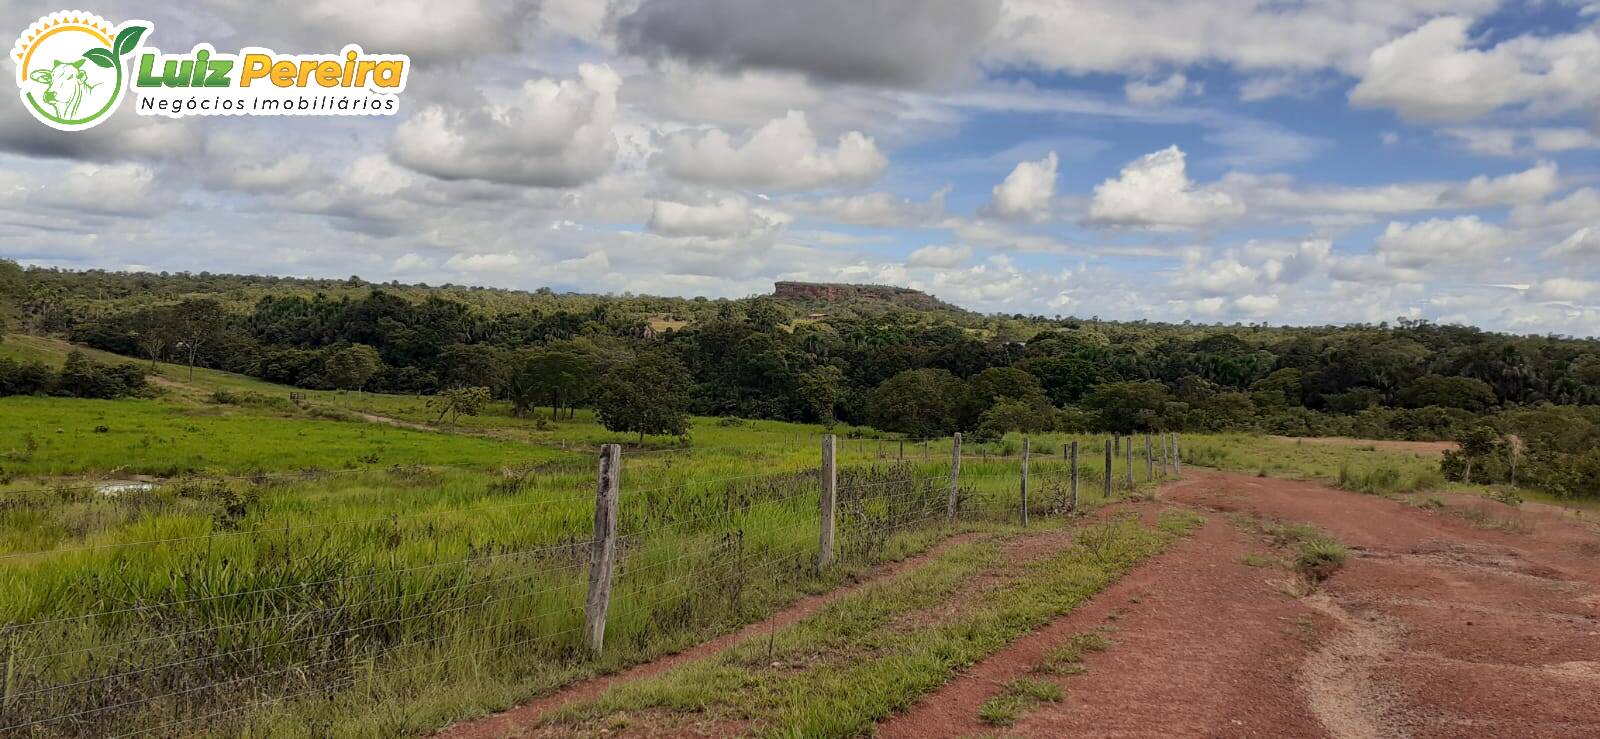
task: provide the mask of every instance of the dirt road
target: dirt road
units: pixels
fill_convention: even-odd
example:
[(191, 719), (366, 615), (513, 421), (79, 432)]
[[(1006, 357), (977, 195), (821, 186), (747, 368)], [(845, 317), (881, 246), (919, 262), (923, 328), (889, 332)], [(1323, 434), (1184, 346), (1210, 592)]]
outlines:
[[(977, 720), (977, 708), (1007, 681), (1025, 675), (1047, 650), (1084, 631), (1109, 625), (1112, 647), (1084, 659), (1084, 673), (1056, 679), (1067, 691), (1063, 703), (1041, 705), (1004, 732), (1009, 736), (1067, 736), (1600, 737), (1600, 545), (1595, 526), (1558, 513), (1518, 510), (1486, 501), (1461, 510), (1430, 510), (1310, 484), (1193, 470), (1187, 480), (1164, 488), (1163, 499), (1220, 513), (1200, 534), (1138, 570), (1083, 608), (984, 661), (880, 728), (883, 736), (957, 736), (995, 731)], [(1350, 563), (1310, 597), (1291, 595), (1283, 570), (1248, 566), (1242, 557), (1266, 544), (1230, 522), (1231, 515), (1315, 523), (1353, 548)]]
[[(1180, 505), (1204, 513), (1209, 522), (1083, 605), (982, 660), (876, 728), (885, 737), (972, 736), (1485, 737), (1600, 737), (1600, 556), (1600, 528), (1565, 511), (1452, 497), (1447, 508), (1430, 508), (1304, 483), (1190, 469), (1184, 480), (1163, 487), (1160, 503), (1141, 503), (1148, 518), (1157, 507)], [(623, 674), (581, 684), (500, 716), (456, 727), (448, 736), (538, 735), (539, 716), (556, 706), (704, 656), (767, 628), (760, 626)], [(1309, 594), (1258, 528), (1262, 520), (1315, 524), (1350, 547), (1349, 563)], [(1023, 677), (1056, 681), (1065, 691), (1063, 702), (1038, 704), (1004, 728), (982, 723), (978, 709), (1008, 682)], [(1084, 654), (1078, 674), (1042, 675), (1034, 670), (1051, 651), (1088, 632), (1106, 636), (1108, 648)], [(777, 619), (784, 624), (810, 613), (837, 594), (804, 601)], [(919, 557), (876, 574), (890, 577), (918, 564)], [(651, 735), (648, 721), (621, 734)], [(1063, 547), (1065, 537), (1037, 537)]]

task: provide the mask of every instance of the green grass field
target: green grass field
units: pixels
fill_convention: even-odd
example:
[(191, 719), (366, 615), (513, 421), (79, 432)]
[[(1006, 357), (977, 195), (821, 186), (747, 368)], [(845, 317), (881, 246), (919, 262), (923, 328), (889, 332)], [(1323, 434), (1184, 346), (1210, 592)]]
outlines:
[[(424, 431), (362, 420), (362, 413), (424, 424), (425, 404), (416, 398), (362, 394), (314, 396), (304, 408), (286, 403), (287, 390), (219, 372), (164, 379), (160, 397), (111, 401), (45, 398), (0, 399), (0, 602), (4, 727), (50, 737), (146, 730), (157, 733), (377, 736), (425, 733), (449, 720), (493, 710), (581, 676), (650, 658), (757, 619), (803, 594), (831, 587), (855, 570), (916, 552), (954, 531), (1014, 526), (1020, 518), (1018, 439), (964, 447), (960, 521), (946, 525), (950, 444), (840, 438), (839, 565), (819, 573), (815, 566), (821, 428), (783, 423), (694, 418), (690, 447), (668, 439), (625, 451), (620, 506), (621, 555), (604, 656), (588, 657), (577, 630), (584, 598), (597, 445), (634, 439), (605, 431), (585, 412), (557, 421), (510, 417), (502, 405), (459, 425)], [(1066, 467), (1050, 440), (1034, 442), (1029, 512), (1044, 517), (1066, 498)], [(1101, 461), (1085, 451), (1080, 498), (1087, 507), (1100, 501)], [(154, 490), (104, 494), (89, 483), (143, 474), (160, 483)], [(207, 399), (216, 390), (251, 391), (286, 402), (219, 404)], [(62, 345), (20, 349), (60, 357)]]
[[(425, 427), (432, 419), (422, 398), (364, 394), (317, 393), (301, 408), (287, 403), (287, 389), (223, 373), (164, 366), (161, 397), (113, 401), (42, 398), (0, 398), (0, 592), (1, 732), (88, 737), (143, 730), (159, 735), (382, 736), (425, 734), (451, 720), (482, 714), (588, 675), (649, 659), (756, 620), (804, 594), (831, 588), (862, 568), (908, 556), (957, 531), (1011, 532), (1020, 522), (1021, 437), (963, 446), (960, 519), (946, 524), (951, 440), (899, 442), (863, 429), (839, 428), (838, 567), (816, 570), (821, 428), (799, 424), (695, 418), (688, 443), (658, 438), (639, 449), (631, 436), (604, 431), (586, 411), (571, 419), (514, 418), (502, 404), (452, 426), (421, 430), (362, 419), (379, 416)], [(1375, 479), (1402, 488), (1430, 483), (1426, 458), (1230, 436), (1185, 438), (1187, 462), (1249, 472), (1341, 480)], [(603, 656), (588, 656), (579, 635), (592, 522), (596, 447), (624, 442), (616, 584)], [(1070, 492), (1066, 444), (1080, 442), (1080, 502), (1087, 508), (1103, 503), (1104, 437), (1046, 434), (1029, 439), (1029, 514), (1042, 522), (1061, 509)], [(930, 647), (976, 656), (1090, 586), (1068, 577), (1018, 611), (1015, 598), (989, 604), (936, 641), (896, 643), (908, 659), (925, 660)], [(855, 732), (908, 692), (885, 687), (867, 704), (851, 706), (845, 680), (827, 711), (776, 701), (763, 711), (774, 725)], [(154, 490), (102, 494), (87, 482), (138, 474), (160, 478)], [(8, 341), (5, 350), (41, 358), (65, 356), (61, 343)], [(207, 400), (217, 390), (258, 392), (274, 402), (221, 405)], [(890, 676), (853, 663), (849, 670), (814, 678), (880, 680)], [(1118, 453), (1112, 469), (1116, 496), (1128, 494), (1126, 456)], [(1135, 455), (1133, 490), (1150, 485), (1144, 461)], [(1131, 528), (1122, 533), (1146, 552), (1151, 544)]]

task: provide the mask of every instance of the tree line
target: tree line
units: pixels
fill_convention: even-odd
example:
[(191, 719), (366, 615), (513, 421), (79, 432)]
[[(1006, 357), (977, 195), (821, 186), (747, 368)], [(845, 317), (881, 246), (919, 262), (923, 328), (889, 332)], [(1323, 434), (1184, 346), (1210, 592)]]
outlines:
[[(22, 284), (12, 320), (118, 354), (234, 371), (289, 385), (432, 395), (459, 388), (484, 388), (489, 397), (508, 401), (516, 413), (561, 415), (586, 406), (639, 433), (682, 433), (681, 413), (830, 423), (845, 422), (919, 436), (965, 432), (987, 438), (1011, 431), (1239, 431), (1425, 440), (1453, 439), (1486, 423), (1507, 435), (1556, 413), (1581, 429), (1558, 439), (1525, 432), (1523, 443), (1568, 455), (1595, 447), (1600, 399), (1600, 341), (1557, 336), (1515, 336), (1403, 318), (1392, 324), (1314, 327), (1166, 324), (912, 309), (896, 306), (811, 304), (765, 298), (718, 300), (491, 291), (273, 278), (28, 270), (13, 277)], [(675, 410), (647, 423), (629, 417), (664, 404)], [(149, 290), (124, 289), (135, 280)]]

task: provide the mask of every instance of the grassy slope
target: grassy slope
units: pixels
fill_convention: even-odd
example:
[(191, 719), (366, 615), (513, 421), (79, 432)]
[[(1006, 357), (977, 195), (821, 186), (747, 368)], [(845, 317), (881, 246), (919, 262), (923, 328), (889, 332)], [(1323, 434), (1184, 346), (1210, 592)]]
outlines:
[[(554, 450), (497, 440), (459, 437), (376, 424), (340, 421), (335, 393), (313, 394), (310, 408), (297, 408), (286, 401), (291, 388), (217, 370), (196, 369), (191, 381), (186, 367), (159, 362), (154, 378), (161, 397), (108, 401), (66, 398), (0, 397), (0, 469), (7, 477), (91, 474), (126, 474), (235, 473), (417, 464), (497, 465), (546, 461), (565, 456)], [(59, 340), (13, 335), (0, 344), (0, 354), (59, 365), (73, 346)], [(216, 390), (259, 392), (273, 403), (260, 406), (227, 406), (205, 401)], [(86, 348), (91, 358), (108, 363), (134, 360)]]

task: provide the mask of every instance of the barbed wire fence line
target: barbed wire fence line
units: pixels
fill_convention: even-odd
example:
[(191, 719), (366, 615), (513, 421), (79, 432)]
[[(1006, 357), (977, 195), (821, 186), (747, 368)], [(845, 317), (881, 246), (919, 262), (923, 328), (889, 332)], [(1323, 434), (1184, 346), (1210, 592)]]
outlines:
[[(860, 440), (851, 456), (850, 442), (829, 434), (805, 440), (820, 442), (820, 464), (635, 487), (624, 484), (626, 460), (677, 459), (685, 450), (646, 456), (611, 443), (600, 447), (593, 495), (576, 489), (507, 502), (442, 507), (404, 513), (80, 544), (0, 555), (0, 576), (24, 587), (33, 568), (56, 558), (115, 568), (131, 549), (159, 551), (172, 563), (208, 563), (223, 543), (225, 556), (248, 556), (253, 547), (289, 553), (294, 546), (408, 523), (503, 513), (524, 521), (560, 515), (556, 541), (517, 546), (436, 550), (434, 559), (338, 564), (329, 576), (251, 587), (249, 578), (189, 584), (192, 595), (126, 599), (100, 592), (81, 613), (50, 614), (48, 598), (104, 583), (54, 583), (60, 590), (42, 597), (36, 617), (0, 624), (0, 735), (166, 735), (250, 718), (277, 706), (314, 697), (336, 700), (353, 687), (410, 679), (421, 673), (517, 655), (529, 667), (603, 660), (616, 639), (646, 657), (650, 638), (665, 631), (725, 622), (751, 599), (771, 606), (782, 601), (785, 584), (805, 582), (838, 568), (872, 565), (899, 534), (985, 522), (1030, 524), (1032, 517), (1077, 511), (1085, 490), (1133, 490), (1136, 450), (1150, 484), (1180, 472), (1177, 435), (1107, 441), (1106, 465), (1076, 440), (1061, 444), (1059, 458), (1025, 439), (1017, 456), (963, 453), (961, 434), (949, 438)], [(546, 485), (576, 485), (577, 469), (540, 470), (536, 464), (515, 474), (541, 476)], [(304, 480), (306, 473), (198, 477), (218, 482)], [(581, 512), (592, 505), (593, 527), (585, 532)], [(429, 465), (427, 469), (469, 469), (454, 465)]]

